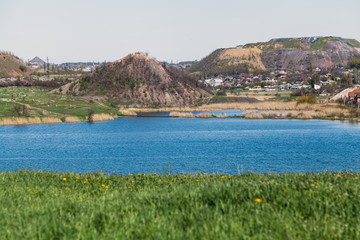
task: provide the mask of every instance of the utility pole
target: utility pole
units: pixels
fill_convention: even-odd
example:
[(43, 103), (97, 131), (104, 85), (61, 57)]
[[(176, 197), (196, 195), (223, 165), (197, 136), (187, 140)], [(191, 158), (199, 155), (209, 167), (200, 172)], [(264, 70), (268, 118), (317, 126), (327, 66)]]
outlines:
[(49, 60), (47, 56), (47, 71), (49, 77)]

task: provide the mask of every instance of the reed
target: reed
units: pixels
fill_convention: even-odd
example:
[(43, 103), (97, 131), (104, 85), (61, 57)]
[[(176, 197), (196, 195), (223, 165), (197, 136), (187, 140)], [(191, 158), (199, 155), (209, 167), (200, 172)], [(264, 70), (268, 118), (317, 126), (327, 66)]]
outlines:
[(263, 118), (262, 114), (258, 114), (254, 112), (246, 112), (241, 115), (243, 116), (247, 119), (261, 119)]
[(65, 118), (65, 122), (68, 123), (74, 123), (81, 122), (81, 121), (78, 117), (74, 116), (66, 116)]
[(279, 112), (271, 111), (269, 112), (262, 112), (261, 114), (264, 118), (268, 118), (281, 117), (281, 114)]
[(297, 117), (298, 119), (307, 120), (307, 119), (311, 119), (314, 117), (309, 113), (306, 112), (302, 112), (298, 114)]
[(41, 120), (42, 123), (45, 124), (51, 124), (62, 123), (61, 119), (53, 117), (42, 117)]
[(202, 113), (200, 113), (195, 115), (196, 118), (212, 118), (213, 117), (210, 113), (206, 112)]
[(170, 117), (174, 117), (185, 118), (192, 118), (195, 116), (190, 112), (170, 112)]
[(8, 118), (4, 118), (0, 119), (0, 125), (7, 126), (14, 125), (18, 125), (37, 124), (48, 124), (61, 123), (61, 121), (59, 118), (51, 117), (42, 117), (44, 118), (36, 117), (6, 117)]
[(223, 118), (221, 119), (225, 118), (228, 118), (228, 115), (225, 113), (216, 115), (215, 114), (216, 118)]
[(126, 109), (123, 109), (119, 111), (122, 115), (127, 116), (131, 116), (136, 117), (137, 115), (137, 113), (135, 111)]
[[(102, 121), (107, 121), (114, 120), (114, 117), (112, 115), (103, 113), (101, 114), (95, 114), (92, 116), (92, 120), (93, 122)], [(88, 117), (86, 117), (86, 121), (88, 121)]]

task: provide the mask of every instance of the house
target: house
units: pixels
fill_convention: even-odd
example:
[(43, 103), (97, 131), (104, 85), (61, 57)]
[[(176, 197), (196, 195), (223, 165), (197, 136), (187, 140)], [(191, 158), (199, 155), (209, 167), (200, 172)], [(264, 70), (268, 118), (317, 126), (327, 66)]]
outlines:
[(45, 61), (44, 61), (38, 57), (34, 57), (33, 59), (29, 61), (29, 65), (32, 67), (38, 69), (36, 68), (40, 68), (46, 64)]
[(356, 93), (355, 94), (354, 99), (354, 103), (360, 103), (360, 93), (358, 92)]
[(360, 89), (358, 89), (360, 88), (356, 89), (348, 93), (348, 95), (349, 99), (353, 99), (354, 98), (356, 93), (360, 93)]
[(315, 84), (314, 83), (314, 88), (315, 90), (319, 90), (321, 87), (321, 85)]
[(360, 89), (358, 88), (348, 93), (349, 100), (354, 102), (355, 103), (360, 103)]
[(214, 87), (223, 85), (223, 80), (218, 78), (214, 78), (216, 79), (209, 79), (205, 80), (205, 83), (209, 85)]

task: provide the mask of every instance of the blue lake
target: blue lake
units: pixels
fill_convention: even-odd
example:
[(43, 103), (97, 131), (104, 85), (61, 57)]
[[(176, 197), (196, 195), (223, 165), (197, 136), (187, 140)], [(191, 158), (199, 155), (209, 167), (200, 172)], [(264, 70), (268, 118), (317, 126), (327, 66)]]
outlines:
[(160, 118), (140, 117), (136, 118), (120, 118), (108, 122), (42, 125), (12, 126), (0, 127), (0, 171), (14, 171), (18, 169), (29, 169), (53, 171), (66, 171), (83, 172), (101, 170), (106, 173), (117, 173), (121, 174), (136, 173), (163, 173), (169, 162), (172, 173), (179, 172), (229, 173), (246, 172), (305, 172), (355, 170), (359, 170), (360, 152), (360, 125), (356, 123), (318, 120), (304, 121), (300, 120), (250, 119), (204, 119)]

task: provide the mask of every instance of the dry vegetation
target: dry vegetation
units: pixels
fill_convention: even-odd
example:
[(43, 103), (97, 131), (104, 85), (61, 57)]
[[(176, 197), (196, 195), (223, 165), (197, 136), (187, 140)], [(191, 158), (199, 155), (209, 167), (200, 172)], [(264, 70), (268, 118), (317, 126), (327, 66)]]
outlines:
[(8, 117), (0, 119), (0, 125), (6, 126), (11, 125), (17, 125), (36, 124), (50, 124), (59, 123), (63, 122), (58, 118), (50, 117), (42, 117), (44, 118), (36, 117)]
[(195, 116), (190, 112), (170, 112), (170, 117), (174, 117), (185, 118), (192, 118)]
[[(170, 116), (173, 117), (194, 117), (192, 111), (214, 111), (219, 110), (234, 109), (248, 111), (243, 113), (242, 117), (251, 119), (272, 118), (294, 118), (301, 119), (324, 118), (329, 118), (333, 119), (340, 118), (350, 118), (352, 116), (349, 110), (334, 103), (320, 104), (296, 104), (296, 102), (283, 102), (271, 101), (267, 102), (245, 103), (210, 104), (195, 108), (160, 108), (155, 110), (153, 109), (131, 109), (132, 111), (147, 112), (158, 112), (171, 111)], [(223, 118), (230, 117), (225, 114), (215, 115), (208, 113), (198, 113), (195, 117), (200, 118), (210, 118), (212, 117)], [(280, 113), (279, 111), (285, 111), (284, 113)], [(260, 112), (254, 112), (251, 110), (258, 111)]]
[(212, 118), (213, 117), (210, 113), (206, 112), (202, 113), (199, 113), (194, 116), (197, 118)]

